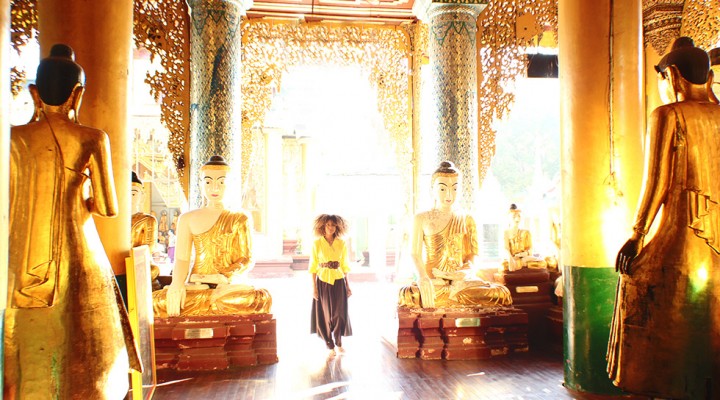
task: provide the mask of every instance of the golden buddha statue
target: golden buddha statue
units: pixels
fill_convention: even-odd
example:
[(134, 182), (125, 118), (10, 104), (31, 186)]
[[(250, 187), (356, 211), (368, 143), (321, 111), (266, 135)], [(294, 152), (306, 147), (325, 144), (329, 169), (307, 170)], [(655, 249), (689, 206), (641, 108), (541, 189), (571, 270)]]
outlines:
[(415, 308), (512, 305), (511, 294), (506, 287), (479, 279), (468, 273), (479, 250), (476, 227), (473, 217), (455, 212), (453, 207), (459, 187), (459, 172), (451, 162), (444, 161), (433, 174), (431, 183), (435, 206), (430, 210), (415, 215), (412, 239), (412, 256), (419, 278), (417, 283), (401, 289), (399, 295), (399, 305)]
[[(225, 180), (230, 168), (222, 156), (213, 156), (201, 169), (201, 189), (205, 202), (204, 206), (180, 215), (177, 225), (177, 238), (172, 283), (165, 289), (153, 292), (154, 313), (156, 317), (179, 316), (257, 314), (270, 312), (272, 298), (266, 289), (258, 289), (244, 283), (247, 274), (254, 264), (251, 253), (252, 238), (251, 234), (252, 224), (246, 213), (230, 211), (224, 208)], [(194, 262), (191, 269), (191, 258), (194, 249)]]
[[(132, 171), (131, 184), (131, 197), (132, 213), (131, 220), (131, 240), (133, 248), (144, 245), (148, 245), (151, 255), (158, 240), (158, 224), (156, 218), (149, 214), (143, 213), (144, 193), (144, 188), (143, 183), (134, 171)], [(151, 263), (150, 268), (150, 275), (154, 291), (160, 289), (157, 279), (160, 273), (160, 268), (155, 264)]]
[(530, 231), (525, 229), (520, 229), (521, 215), (521, 211), (516, 204), (511, 204), (510, 209), (511, 222), (509, 228), (504, 231), (503, 240), (504, 246), (508, 253), (508, 258), (502, 262), (503, 271), (515, 271), (525, 267), (532, 268), (547, 268), (547, 262), (543, 259), (532, 255), (532, 237)]
[[(627, 392), (658, 398), (689, 399), (717, 399), (720, 394), (720, 246), (720, 162), (720, 106), (709, 92), (712, 79), (707, 52), (695, 46), (691, 38), (679, 37), (656, 67), (659, 91), (664, 104), (654, 110), (649, 120), (646, 138), (645, 172), (632, 235), (619, 251), (616, 262), (619, 279), (607, 355), (609, 376), (615, 385)], [(662, 215), (655, 235), (645, 244), (645, 236), (662, 208)]]
[(74, 52), (69, 46), (58, 44), (52, 47), (50, 56), (40, 61), (35, 85), (28, 86), (35, 105), (34, 119), (26, 125), (13, 127), (11, 131), (8, 305), (5, 316), (4, 359), (4, 398), (121, 399), (127, 394), (129, 366), (140, 371), (141, 367), (123, 303), (108, 259), (93, 222), (92, 215), (111, 217), (116, 216), (118, 204), (114, 187), (109, 139), (105, 132), (78, 124), (77, 116), (84, 89), (84, 72), (74, 60)]

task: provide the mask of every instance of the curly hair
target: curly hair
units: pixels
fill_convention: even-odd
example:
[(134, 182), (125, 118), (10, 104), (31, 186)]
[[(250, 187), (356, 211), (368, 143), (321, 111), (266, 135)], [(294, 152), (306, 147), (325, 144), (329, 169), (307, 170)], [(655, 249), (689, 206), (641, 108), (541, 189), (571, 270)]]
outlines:
[(330, 221), (336, 225), (336, 229), (334, 237), (339, 237), (343, 235), (347, 230), (347, 224), (345, 220), (339, 215), (326, 214), (321, 214), (316, 218), (314, 222), (314, 226), (313, 230), (316, 236), (325, 236), (325, 224)]

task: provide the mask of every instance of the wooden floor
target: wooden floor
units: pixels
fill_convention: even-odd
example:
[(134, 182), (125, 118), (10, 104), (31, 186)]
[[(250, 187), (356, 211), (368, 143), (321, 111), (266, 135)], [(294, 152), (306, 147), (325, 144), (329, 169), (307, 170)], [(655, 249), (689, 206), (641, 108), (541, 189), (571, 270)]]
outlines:
[(166, 370), (158, 373), (158, 383), (153, 400), (176, 399), (366, 399), (377, 400), (394, 399), (546, 399), (559, 400), (576, 398), (563, 387), (563, 364), (561, 355), (544, 352), (533, 352), (479, 361), (424, 361), (417, 359), (397, 359), (395, 353), (395, 338), (397, 323), (394, 312), (398, 285), (385, 282), (351, 282), (350, 314), (354, 335), (344, 340), (345, 353), (330, 358), (323, 342), (317, 336), (309, 334), (310, 290), (310, 276), (305, 272), (298, 272), (294, 278), (254, 279), (255, 286), (269, 289), (273, 297), (273, 312), (277, 321), (279, 363), (272, 365), (215, 372), (170, 374)]

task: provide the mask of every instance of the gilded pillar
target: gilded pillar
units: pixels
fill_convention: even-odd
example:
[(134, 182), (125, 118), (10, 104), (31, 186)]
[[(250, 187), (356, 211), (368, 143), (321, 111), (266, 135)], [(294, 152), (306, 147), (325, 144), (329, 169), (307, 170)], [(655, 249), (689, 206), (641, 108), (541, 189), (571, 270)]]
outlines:
[(125, 257), (129, 256), (130, 242), (131, 201), (130, 197), (131, 141), (127, 128), (128, 112), (128, 70), (130, 66), (133, 12), (133, 0), (94, 1), (85, 2), (58, 0), (44, 0), (37, 3), (39, 30), (40, 54), (46, 57), (55, 43), (65, 43), (74, 49), (77, 63), (83, 67), (86, 77), (86, 88), (78, 121), (84, 125), (103, 130), (108, 134), (110, 141), (113, 173), (119, 208), (116, 218), (94, 218), (102, 243), (116, 275), (125, 276)]
[(615, 395), (622, 393), (612, 385), (607, 373), (606, 353), (615, 298), (617, 275), (614, 268), (615, 257), (622, 244), (630, 235), (632, 217), (638, 198), (642, 165), (642, 151), (643, 121), (636, 118), (643, 113), (641, 0), (622, 2), (604, 0), (589, 2), (559, 0), (559, 25), (563, 27), (559, 51), (561, 103), (562, 223), (562, 254), (565, 284), (564, 310), (565, 338), (565, 384), (570, 390), (605, 395)]
[[(8, 258), (9, 194), (7, 189), (9, 185), (10, 135), (9, 114), (9, 108), (11, 99), (9, 79), (3, 79), (0, 83), (0, 128), (0, 187), (5, 189), (0, 191), (0, 320), (3, 322), (7, 303)], [(10, 0), (0, 0), (0, 6), (3, 11), (0, 14), (0, 76), (6, 77), (10, 75)], [(4, 333), (4, 327), (0, 322), (0, 334)]]
[(720, 98), (720, 47), (713, 49), (709, 51), (709, 55), (711, 60), (711, 68), (714, 74), (713, 84), (712, 85), (712, 89), (716, 97)]
[(227, 182), (228, 200), (237, 202), (236, 206), (240, 206), (241, 149), (240, 145), (241, 131), (241, 19), (252, 3), (235, 0), (188, 0), (191, 16), (190, 39), (191, 96), (190, 123), (190, 158), (189, 201), (191, 208), (198, 208), (201, 202), (199, 168), (213, 155), (222, 155), (232, 167), (233, 177), (232, 182)]
[(434, 154), (422, 154), (421, 171), (431, 171), (443, 160), (453, 161), (462, 172), (462, 193), (459, 199), (461, 206), (467, 210), (474, 210), (477, 200), (477, 193), (480, 186), (478, 169), (477, 78), (477, 48), (476, 44), (477, 18), (487, 2), (478, 0), (465, 2), (461, 4), (423, 0), (415, 3), (413, 10), (419, 18), (429, 23), (430, 36), (428, 40), (430, 68), (432, 75), (430, 84), (433, 103), (427, 111), (431, 114), (431, 124), (427, 130), (423, 129), (423, 148), (434, 148)]
[(283, 244), (283, 202), (284, 198), (283, 193), (283, 152), (282, 148), (283, 142), (283, 130), (278, 128), (265, 128), (263, 131), (265, 135), (265, 161), (267, 166), (265, 169), (266, 173), (264, 186), (266, 191), (265, 196), (264, 212), (266, 240), (265, 241), (266, 248), (256, 252), (265, 251), (267, 255), (282, 254)]

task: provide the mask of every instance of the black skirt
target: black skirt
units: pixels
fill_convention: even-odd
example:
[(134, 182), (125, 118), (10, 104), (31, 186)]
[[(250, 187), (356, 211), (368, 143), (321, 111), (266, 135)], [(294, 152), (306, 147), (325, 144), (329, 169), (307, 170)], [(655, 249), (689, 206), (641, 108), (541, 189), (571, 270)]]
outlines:
[(318, 292), (318, 299), (313, 299), (311, 317), (311, 333), (317, 333), (319, 337), (325, 341), (328, 349), (332, 349), (336, 346), (342, 346), (342, 336), (352, 336), (352, 330), (348, 313), (348, 303), (347, 288), (345, 279), (336, 280), (332, 285), (322, 281), (316, 277), (316, 284)]

